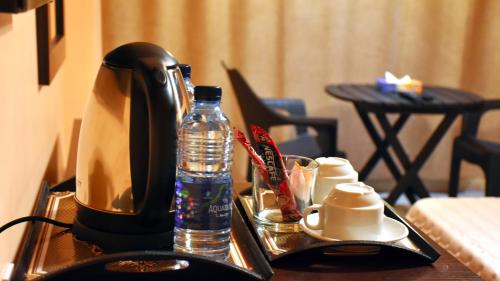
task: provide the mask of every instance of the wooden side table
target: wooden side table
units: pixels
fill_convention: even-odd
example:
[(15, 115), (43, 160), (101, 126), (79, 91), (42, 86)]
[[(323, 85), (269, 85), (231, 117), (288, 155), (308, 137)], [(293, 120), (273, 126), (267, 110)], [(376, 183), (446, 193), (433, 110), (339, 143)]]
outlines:
[[(305, 281), (312, 280), (316, 281), (329, 280), (475, 280), (480, 281), (479, 277), (427, 237), (423, 235), (442, 255), (434, 264), (416, 264), (397, 257), (389, 260), (382, 259), (378, 256), (354, 257), (330, 257), (326, 260), (298, 259), (279, 262), (271, 264), (274, 274), (270, 280), (277, 281)], [(28, 280), (55, 271), (91, 257), (100, 253), (91, 245), (75, 239), (69, 231), (47, 225), (33, 224), (28, 227), (27, 236), (16, 263), (18, 273), (12, 280)], [(70, 222), (74, 216), (74, 204), (72, 204), (72, 194), (56, 194), (56, 198), (46, 199), (51, 202), (39, 201), (35, 214), (40, 215), (45, 213), (58, 220)], [(250, 247), (251, 243), (241, 243), (239, 248)], [(47, 196), (49, 187), (45, 187), (41, 197)], [(58, 204), (51, 204), (53, 200), (57, 200)], [(225, 280), (225, 276), (220, 276), (220, 280)], [(249, 185), (245, 184), (240, 187)]]
[[(326, 86), (326, 92), (332, 96), (353, 103), (369, 135), (376, 147), (375, 151), (364, 166), (359, 175), (360, 180), (366, 179), (381, 157), (386, 164), (397, 183), (386, 200), (393, 205), (401, 194), (405, 193), (411, 202), (416, 202), (416, 196), (421, 198), (429, 197), (429, 193), (419, 176), (418, 173), (458, 115), (470, 111), (480, 110), (483, 104), (483, 99), (473, 94), (459, 90), (441, 87), (424, 87), (422, 97), (418, 99), (410, 99), (395, 93), (380, 93), (374, 85), (341, 84)], [(443, 119), (412, 162), (398, 139), (397, 135), (412, 114), (436, 114), (443, 115)], [(374, 114), (385, 135), (385, 139), (377, 132), (374, 122), (370, 119), (369, 112)], [(391, 146), (405, 171), (400, 171), (388, 150)], [(399, 117), (392, 125), (387, 117), (389, 113), (399, 114)]]

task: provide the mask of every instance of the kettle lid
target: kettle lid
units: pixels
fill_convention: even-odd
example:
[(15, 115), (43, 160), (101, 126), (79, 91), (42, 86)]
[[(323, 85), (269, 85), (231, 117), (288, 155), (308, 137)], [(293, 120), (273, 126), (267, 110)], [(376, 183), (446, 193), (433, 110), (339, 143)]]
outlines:
[(122, 68), (135, 68), (138, 62), (148, 58), (159, 60), (168, 68), (177, 66), (179, 64), (173, 56), (173, 55), (166, 51), (162, 48), (154, 44), (143, 42), (135, 42), (120, 46), (107, 54), (104, 59), (104, 64), (115, 67)]

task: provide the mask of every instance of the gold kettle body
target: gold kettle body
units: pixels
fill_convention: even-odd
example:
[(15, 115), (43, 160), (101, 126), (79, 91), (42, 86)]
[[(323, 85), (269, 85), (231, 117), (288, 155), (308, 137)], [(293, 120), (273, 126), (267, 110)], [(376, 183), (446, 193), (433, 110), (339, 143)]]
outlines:
[(173, 226), (173, 218), (170, 208), (175, 189), (176, 157), (176, 129), (189, 109), (190, 103), (178, 64), (173, 56), (156, 45), (145, 43), (132, 43), (121, 46), (107, 54), (97, 76), (93, 91), (88, 100), (82, 120), (78, 146), (75, 199), (77, 206), (77, 212), (74, 231), (78, 238), (92, 242), (102, 247), (113, 250), (157, 248), (167, 242)]

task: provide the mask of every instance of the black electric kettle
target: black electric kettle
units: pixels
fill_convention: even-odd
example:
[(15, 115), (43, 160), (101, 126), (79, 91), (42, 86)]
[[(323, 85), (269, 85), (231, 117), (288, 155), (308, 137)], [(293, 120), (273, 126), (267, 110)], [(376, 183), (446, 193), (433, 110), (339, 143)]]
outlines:
[(158, 46), (147, 43), (130, 43), (117, 48), (106, 55), (98, 73), (93, 91), (88, 100), (82, 121), (78, 145), (75, 198), (77, 210), (73, 231), (78, 239), (88, 241), (110, 251), (166, 248), (172, 243), (172, 233), (174, 222), (170, 208), (175, 188), (176, 158), (176, 129), (191, 106), (177, 61), (173, 56)]

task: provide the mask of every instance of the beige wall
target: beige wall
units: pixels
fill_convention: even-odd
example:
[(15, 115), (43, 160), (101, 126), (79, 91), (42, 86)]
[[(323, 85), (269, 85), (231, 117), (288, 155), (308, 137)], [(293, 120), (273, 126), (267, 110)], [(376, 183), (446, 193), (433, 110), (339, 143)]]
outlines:
[[(90, 92), (101, 57), (101, 47), (100, 2), (96, 0), (90, 1), (65, 1), (66, 29), (66, 59), (50, 86), (39, 86), (37, 80), (37, 68), (35, 11), (14, 15), (0, 14), (0, 100), (0, 154), (3, 158), (0, 162), (0, 224), (30, 214), (39, 186), (46, 172), (52, 153), (55, 160), (47, 176), (53, 180), (59, 180), (64, 176), (70, 143), (73, 119), (80, 118), (86, 96)], [(2, 233), (0, 239), (0, 269), (13, 258), (25, 225), (19, 225)]]

